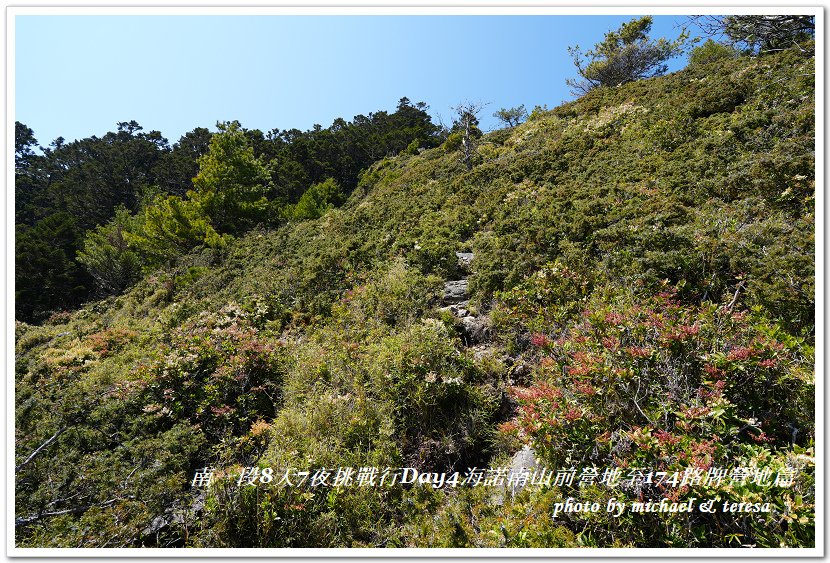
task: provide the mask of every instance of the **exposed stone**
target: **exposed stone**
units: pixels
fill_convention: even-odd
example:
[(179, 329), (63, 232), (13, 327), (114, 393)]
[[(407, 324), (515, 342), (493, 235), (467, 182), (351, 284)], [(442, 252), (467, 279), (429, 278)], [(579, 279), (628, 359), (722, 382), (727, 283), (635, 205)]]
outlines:
[(461, 324), (463, 333), (468, 345), (476, 344), (487, 341), (489, 336), (489, 327), (485, 318), (470, 316), (461, 317)]
[(498, 349), (490, 343), (473, 345), (470, 349), (473, 354), (473, 357), (477, 362), (489, 357), (497, 359), (503, 359), (498, 356)]
[(470, 311), (466, 308), (470, 301), (462, 301), (462, 302), (439, 308), (440, 311), (448, 312), (454, 316), (459, 318), (469, 316), (471, 315)]
[(459, 266), (465, 271), (469, 271), (474, 255), (472, 252), (455, 252), (457, 258)]
[(168, 507), (163, 514), (156, 516), (149, 525), (141, 532), (141, 545), (156, 545), (161, 534), (162, 534), (174, 526), (184, 526), (198, 518), (204, 509), (204, 492), (200, 491), (190, 507), (185, 509), (180, 508)]
[(468, 281), (465, 279), (459, 280), (449, 281), (445, 283), (443, 301), (444, 305), (457, 304), (468, 299)]
[[(532, 472), (537, 465), (537, 458), (534, 450), (526, 445), (512, 457), (511, 470), (513, 474), (518, 474), (524, 471)], [(524, 484), (518, 483), (515, 478), (510, 486), (511, 496), (514, 496), (524, 488)]]
[(513, 385), (525, 385), (530, 383), (532, 373), (532, 369), (525, 363), (520, 361), (512, 365), (508, 372), (510, 383)]
[(520, 492), (530, 480), (530, 476), (537, 464), (535, 452), (533, 449), (526, 445), (512, 457), (510, 471), (512, 475), (517, 476), (523, 473), (529, 477), (522, 484), (522, 480), (517, 478), (507, 479), (501, 486), (497, 488), (493, 497), (493, 502), (498, 506), (502, 506), (505, 501), (506, 494), (509, 493), (511, 498)]

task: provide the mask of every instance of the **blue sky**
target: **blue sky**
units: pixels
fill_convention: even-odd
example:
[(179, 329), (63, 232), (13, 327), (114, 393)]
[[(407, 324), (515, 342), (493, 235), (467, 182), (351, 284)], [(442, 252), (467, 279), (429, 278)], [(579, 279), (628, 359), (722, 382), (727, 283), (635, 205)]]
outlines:
[[(485, 129), (497, 126), (491, 114), (502, 107), (546, 105), (551, 108), (572, 97), (564, 80), (576, 74), (566, 47), (578, 44), (586, 50), (602, 39), (604, 34), (641, 13), (624, 16), (50, 16), (15, 16), (15, 119), (31, 127), (42, 146), (60, 136), (72, 140), (115, 130), (117, 121), (137, 120), (146, 130), (157, 129), (172, 142), (197, 126), (214, 128), (217, 121), (237, 119), (248, 129), (310, 129), (316, 122), (327, 128), (337, 116), (350, 120), (353, 116), (380, 110), (393, 111), (401, 96), (430, 104), (430, 113), (450, 123), (453, 105), (465, 100), (489, 103), (482, 114)], [(676, 38), (685, 16), (655, 16), (651, 36)], [(670, 63), (671, 71), (685, 66), (685, 56)]]

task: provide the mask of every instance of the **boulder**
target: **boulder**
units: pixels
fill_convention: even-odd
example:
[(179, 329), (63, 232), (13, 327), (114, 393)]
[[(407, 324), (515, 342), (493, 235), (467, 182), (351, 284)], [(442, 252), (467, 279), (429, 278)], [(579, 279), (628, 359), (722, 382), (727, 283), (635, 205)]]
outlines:
[(438, 310), (448, 312), (458, 318), (466, 317), (471, 315), (470, 311), (466, 308), (470, 303), (467, 301), (463, 301), (458, 303), (443, 307)]
[(472, 252), (455, 252), (456, 256), (458, 260), (458, 265), (465, 271), (469, 271), (474, 255)]
[(467, 345), (478, 344), (489, 340), (489, 327), (486, 318), (482, 317), (465, 316), (460, 319), (462, 331), (466, 341)]
[(468, 299), (468, 281), (464, 279), (460, 280), (449, 281), (445, 283), (444, 290), (443, 303), (446, 305), (457, 304)]
[[(511, 464), (511, 472), (517, 474), (523, 471), (533, 472), (537, 465), (537, 458), (534, 450), (526, 445), (513, 456)], [(523, 489), (525, 485), (515, 481), (510, 486), (511, 496), (514, 496)]]

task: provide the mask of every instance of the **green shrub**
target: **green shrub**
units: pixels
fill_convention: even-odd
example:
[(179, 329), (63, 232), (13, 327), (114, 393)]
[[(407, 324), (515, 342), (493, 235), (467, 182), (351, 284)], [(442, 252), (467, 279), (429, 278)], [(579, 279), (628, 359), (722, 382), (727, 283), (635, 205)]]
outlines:
[(688, 63), (690, 67), (709, 64), (724, 59), (728, 59), (737, 58), (740, 54), (734, 47), (716, 42), (710, 38), (706, 40), (703, 44), (696, 47), (690, 52)]
[[(358, 188), (341, 207), (332, 181), (312, 186), (296, 221), (249, 230), (235, 239), (221, 235), (199, 199), (156, 197), (124, 232), (127, 248), (158, 270), (119, 295), (38, 326), (17, 323), (15, 359), (15, 457), (18, 464), (64, 426), (69, 428), (15, 475), (17, 514), (29, 517), (72, 509), (18, 528), (15, 540), (21, 546), (183, 545), (194, 546), (575, 547), (807, 546), (815, 544), (814, 428), (815, 188), (813, 58), (790, 49), (761, 59), (725, 58), (653, 80), (600, 89), (549, 112), (540, 107), (521, 126), (487, 136), (497, 154), (466, 172), (443, 148), (381, 160), (364, 171)], [(475, 487), (443, 491), (420, 486), (338, 491), (235, 486), (242, 467), (420, 467), (434, 470), (502, 466), (523, 441), (535, 446), (543, 464), (677, 470), (689, 465), (799, 469), (792, 486), (767, 489), (748, 483), (670, 488), (561, 485), (508, 494), (499, 488)], [(748, 515), (569, 515), (551, 519), (552, 504), (568, 497), (605, 503), (611, 498), (637, 500), (642, 499), (708, 497), (730, 502), (770, 500), (772, 513)], [(455, 332), (453, 314), (435, 311), (443, 282), (465, 276), (454, 255), (461, 249), (475, 254), (469, 276), (473, 311), (492, 327), (493, 341), (467, 350)], [(204, 497), (189, 486), (194, 469), (211, 464), (221, 469), (198, 517), (187, 509)], [(246, 229), (256, 223), (259, 182), (233, 181), (234, 170), (215, 169), (212, 176), (250, 189), (253, 216), (227, 205), (228, 218), (240, 212)], [(180, 510), (184, 519), (152, 539), (141, 532), (167, 510)], [(268, 186), (269, 193), (297, 194), (308, 181), (292, 173), (290, 187)], [(253, 165), (241, 142), (237, 172)]]
[(343, 301), (348, 304), (350, 317), (363, 322), (367, 319), (374, 319), (392, 326), (406, 326), (414, 322), (428, 310), (431, 304), (437, 300), (441, 286), (441, 279), (423, 275), (409, 268), (403, 260), (397, 259), (387, 270), (365, 284), (346, 291)]
[(100, 226), (94, 230), (88, 232), (84, 240), (83, 249), (78, 252), (77, 259), (87, 270), (96, 282), (97, 287), (107, 294), (119, 294), (138, 279), (142, 268), (142, 263), (137, 253), (129, 247), (124, 233), (135, 229), (136, 221), (123, 206), (116, 210), (115, 216), (106, 226)]
[(315, 219), (320, 217), (329, 209), (334, 206), (341, 204), (344, 198), (339, 186), (334, 179), (330, 178), (323, 182), (313, 185), (304, 193), (296, 204), (286, 208), (285, 212), (288, 217), (295, 220), (302, 220)]
[(278, 409), (279, 392), (282, 376), (282, 351), (280, 343), (261, 339), (252, 325), (248, 314), (235, 304), (230, 304), (215, 314), (203, 313), (173, 332), (171, 345), (158, 360), (144, 367), (140, 372), (145, 392), (142, 396), (143, 410), (161, 421), (184, 421), (198, 425), (208, 436), (219, 438), (229, 435), (240, 436), (256, 419), (272, 417)]
[(188, 252), (199, 244), (214, 248), (224, 247), (231, 238), (227, 235), (220, 235), (211, 225), (209, 216), (205, 215), (200, 204), (190, 199), (183, 199), (176, 196), (158, 196), (151, 204), (144, 208), (137, 216), (133, 231), (129, 231), (124, 234), (130, 248), (134, 249), (148, 265), (162, 265)]
[(487, 450), (487, 426), (496, 406), (490, 396), (477, 386), (476, 371), (473, 365), (458, 354), (452, 343), (452, 336), (445, 325), (432, 319), (427, 319), (398, 335), (385, 339), (373, 350), (376, 360), (372, 372), (372, 385), (391, 406), (396, 420), (397, 439), (409, 466), (439, 471), (452, 466), (479, 463)]
[[(812, 348), (802, 340), (789, 336), (757, 313), (707, 303), (700, 306), (682, 305), (672, 289), (649, 298), (633, 300), (618, 292), (596, 295), (571, 325), (534, 333), (531, 340), (540, 357), (533, 385), (513, 390), (520, 407), (515, 422), (502, 427), (531, 443), (551, 467), (614, 467), (681, 472), (689, 468), (734, 467), (743, 463), (759, 467), (781, 467), (814, 443)], [(743, 537), (742, 542), (776, 545), (787, 537), (814, 542), (810, 509), (812, 464), (807, 463), (793, 488), (766, 488), (760, 484), (737, 489), (722, 485), (663, 487), (645, 484), (632, 491), (621, 485), (606, 494), (636, 501), (635, 491), (644, 499), (717, 498), (734, 502), (757, 502), (765, 493), (775, 507), (775, 517), (757, 526), (726, 512), (696, 521), (668, 518), (668, 534), (647, 528), (662, 525), (661, 521), (638, 521), (635, 534), (628, 536), (605, 530), (615, 538), (626, 537), (637, 545), (680, 542), (684, 545), (721, 545), (729, 540), (715, 529)], [(584, 495), (589, 492), (576, 486), (566, 494)], [(793, 495), (802, 499), (793, 504)]]
[(455, 132), (450, 134), (444, 142), (442, 146), (443, 150), (448, 153), (453, 152), (457, 150), (461, 147), (463, 136), (461, 132)]

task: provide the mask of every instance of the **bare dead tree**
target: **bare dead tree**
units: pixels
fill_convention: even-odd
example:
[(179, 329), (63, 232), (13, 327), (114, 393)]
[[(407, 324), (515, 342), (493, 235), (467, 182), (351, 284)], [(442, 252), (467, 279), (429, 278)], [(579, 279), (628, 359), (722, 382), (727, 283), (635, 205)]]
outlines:
[(487, 104), (479, 102), (471, 102), (468, 101), (457, 104), (453, 109), (456, 114), (456, 118), (454, 122), (454, 129), (462, 134), (460, 161), (465, 164), (467, 170), (471, 170), (476, 149), (478, 144), (477, 140), (481, 137), (482, 133), (478, 126), (479, 124), (478, 115)]

